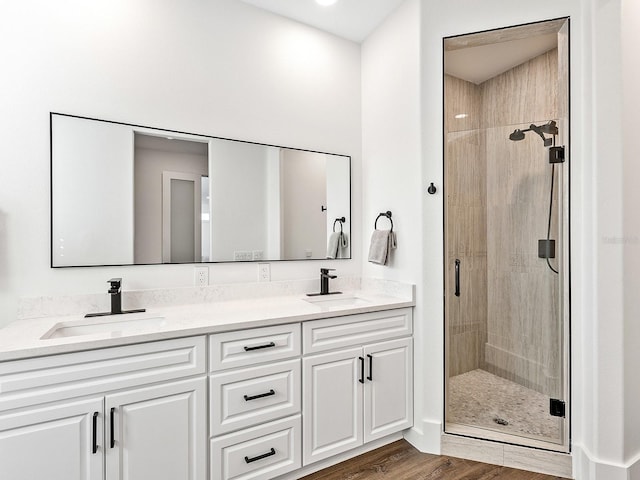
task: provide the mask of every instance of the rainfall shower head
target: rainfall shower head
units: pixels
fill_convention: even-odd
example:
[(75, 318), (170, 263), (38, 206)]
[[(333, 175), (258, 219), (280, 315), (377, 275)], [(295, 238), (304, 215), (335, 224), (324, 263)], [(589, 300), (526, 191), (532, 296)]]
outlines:
[(514, 132), (509, 135), (509, 139), (513, 141), (519, 141), (524, 139), (525, 138), (525, 134), (522, 130), (518, 129), (517, 128)]

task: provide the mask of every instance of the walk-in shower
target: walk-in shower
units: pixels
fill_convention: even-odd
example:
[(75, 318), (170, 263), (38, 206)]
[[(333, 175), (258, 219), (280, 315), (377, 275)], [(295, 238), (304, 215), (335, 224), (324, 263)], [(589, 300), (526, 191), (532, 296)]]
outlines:
[(445, 248), (445, 432), (454, 434), (562, 451), (568, 451), (569, 397), (568, 393), (569, 271), (568, 190), (569, 186), (568, 129), (568, 19), (550, 21), (444, 39), (445, 136), (444, 140)]

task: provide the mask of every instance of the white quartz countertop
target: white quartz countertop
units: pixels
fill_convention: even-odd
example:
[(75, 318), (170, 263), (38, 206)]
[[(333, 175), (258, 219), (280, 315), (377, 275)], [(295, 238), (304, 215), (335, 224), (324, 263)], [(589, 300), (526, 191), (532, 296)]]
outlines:
[(167, 339), (312, 320), (415, 306), (415, 299), (390, 295), (386, 293), (367, 291), (353, 291), (338, 295), (324, 296), (318, 304), (307, 301), (307, 296), (303, 294), (179, 305), (147, 308), (145, 313), (99, 317), (103, 319), (119, 321), (130, 315), (131, 323), (138, 319), (162, 318), (161, 325), (151, 325), (143, 321), (140, 325), (124, 329), (54, 338), (41, 338), (57, 327), (85, 322), (84, 315), (58, 316), (18, 320), (0, 330), (0, 361), (5, 361), (46, 355), (57, 354)]

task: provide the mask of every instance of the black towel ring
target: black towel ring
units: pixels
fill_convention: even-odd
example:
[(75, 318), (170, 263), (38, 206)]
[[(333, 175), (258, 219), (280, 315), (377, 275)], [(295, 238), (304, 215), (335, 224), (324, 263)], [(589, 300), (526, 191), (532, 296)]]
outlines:
[(392, 212), (390, 211), (386, 211), (388, 212), (381, 212), (377, 217), (374, 224), (374, 229), (377, 229), (377, 222), (380, 217), (384, 217), (383, 216), (388, 218), (391, 224), (391, 231), (393, 231), (393, 227)]
[(340, 232), (343, 232), (343, 224), (346, 220), (346, 218), (344, 217), (339, 217), (341, 218), (336, 218), (334, 221), (333, 228), (333, 232), (335, 232), (335, 226), (337, 222), (340, 222)]

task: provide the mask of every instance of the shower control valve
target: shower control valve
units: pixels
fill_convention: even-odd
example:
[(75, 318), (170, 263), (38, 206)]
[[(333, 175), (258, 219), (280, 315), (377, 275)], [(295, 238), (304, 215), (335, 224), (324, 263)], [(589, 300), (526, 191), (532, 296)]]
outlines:
[(549, 164), (564, 163), (565, 161), (565, 146), (553, 146), (555, 147), (550, 147), (549, 152)]

